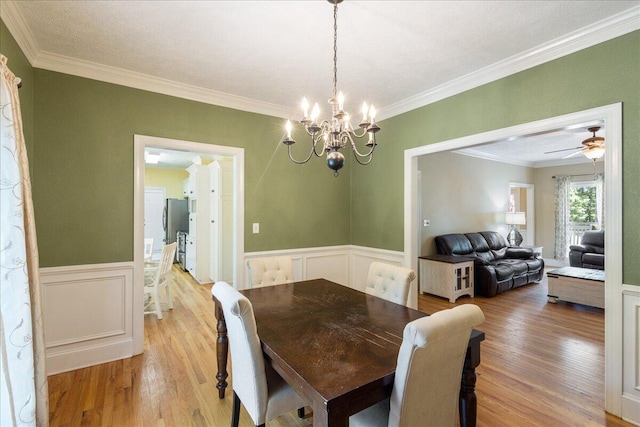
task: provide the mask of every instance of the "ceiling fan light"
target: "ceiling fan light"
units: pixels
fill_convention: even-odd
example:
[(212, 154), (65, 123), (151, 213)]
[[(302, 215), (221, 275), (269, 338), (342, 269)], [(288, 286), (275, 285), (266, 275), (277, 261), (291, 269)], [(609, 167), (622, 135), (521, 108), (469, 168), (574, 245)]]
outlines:
[(584, 156), (592, 160), (595, 160), (600, 158), (604, 155), (605, 149), (602, 147), (597, 146), (593, 146), (583, 151)]

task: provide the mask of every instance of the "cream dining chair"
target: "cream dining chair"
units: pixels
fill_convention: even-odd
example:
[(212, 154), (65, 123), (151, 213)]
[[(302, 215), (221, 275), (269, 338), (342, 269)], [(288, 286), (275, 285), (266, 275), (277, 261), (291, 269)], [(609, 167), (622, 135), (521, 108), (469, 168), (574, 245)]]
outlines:
[(451, 309), (443, 310), (432, 315), (418, 319), (407, 324), (403, 333), (403, 339), (398, 356), (394, 382), (391, 397), (350, 417), (349, 427), (403, 427), (422, 426), (453, 427), (456, 423), (456, 415), (463, 365), (472, 329), (484, 321), (484, 315), (478, 305), (466, 304)]
[[(160, 260), (154, 272), (150, 271), (145, 273), (144, 293), (145, 299), (144, 310), (144, 314), (156, 314), (159, 320), (163, 318), (161, 308), (161, 304), (166, 304), (169, 309), (173, 309), (170, 281), (170, 274), (175, 256), (177, 242), (172, 244), (163, 246)], [(159, 290), (165, 288), (166, 297), (166, 301), (161, 301), (159, 297)]]
[(376, 262), (372, 262), (370, 265), (365, 288), (365, 293), (385, 299), (392, 302), (406, 306), (408, 298), (410, 285), (415, 278), (415, 273), (410, 269), (399, 266)]
[(256, 426), (263, 426), (266, 422), (284, 414), (298, 409), (298, 414), (304, 416), (303, 410), (305, 402), (275, 371), (269, 364), (265, 362), (256, 326), (252, 304), (246, 297), (225, 282), (216, 282), (212, 288), (212, 294), (221, 305), (226, 323), (231, 356), (232, 386), (234, 396), (231, 426), (237, 427), (239, 423), (240, 403), (242, 403)]
[(249, 276), (249, 281), (252, 288), (267, 286), (294, 282), (293, 265), (291, 257), (281, 256), (279, 257), (272, 257), (251, 259), (247, 261)]

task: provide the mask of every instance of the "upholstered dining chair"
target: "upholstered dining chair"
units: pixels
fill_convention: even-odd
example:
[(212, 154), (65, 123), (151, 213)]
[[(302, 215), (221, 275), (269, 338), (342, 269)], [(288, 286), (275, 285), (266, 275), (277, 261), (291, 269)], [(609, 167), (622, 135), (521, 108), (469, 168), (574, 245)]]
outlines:
[(251, 259), (247, 261), (249, 275), (249, 279), (252, 288), (267, 286), (293, 282), (294, 281), (293, 264), (290, 257), (282, 256), (277, 257), (272, 257)]
[(303, 416), (304, 401), (275, 371), (269, 364), (265, 362), (257, 330), (251, 302), (239, 292), (225, 282), (220, 281), (214, 284), (211, 291), (220, 304), (225, 318), (231, 356), (232, 371), (233, 407), (231, 426), (237, 427), (239, 423), (240, 403), (242, 403), (256, 426), (263, 426), (266, 422), (284, 414), (298, 409), (298, 414)]
[(484, 321), (484, 315), (478, 305), (466, 304), (451, 309), (443, 310), (432, 315), (418, 319), (407, 324), (403, 333), (403, 339), (398, 356), (396, 371), (391, 397), (350, 417), (349, 423), (350, 427), (362, 427), (383, 426), (387, 427), (432, 426), (444, 427), (455, 425), (463, 365), (472, 329)]
[(365, 292), (398, 304), (407, 305), (410, 283), (414, 280), (416, 276), (414, 271), (400, 266), (376, 262), (372, 262), (370, 265), (366, 283)]
[[(145, 272), (144, 295), (145, 299), (144, 310), (144, 314), (156, 314), (159, 320), (163, 318), (161, 308), (161, 304), (166, 304), (169, 309), (173, 309), (170, 281), (170, 274), (175, 256), (177, 242), (172, 244), (163, 246), (160, 260), (154, 274), (153, 271)], [(161, 301), (159, 297), (159, 290), (165, 288), (166, 297), (166, 301)]]

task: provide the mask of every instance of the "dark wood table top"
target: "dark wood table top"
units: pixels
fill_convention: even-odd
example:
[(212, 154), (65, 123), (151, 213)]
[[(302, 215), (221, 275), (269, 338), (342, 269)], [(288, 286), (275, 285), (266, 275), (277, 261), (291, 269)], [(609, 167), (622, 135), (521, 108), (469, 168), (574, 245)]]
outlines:
[[(314, 418), (321, 415), (316, 411), (323, 409), (328, 412), (341, 412), (340, 418), (357, 412), (389, 396), (392, 388), (398, 354), (404, 328), (410, 321), (426, 316), (426, 314), (352, 289), (323, 279), (319, 279), (241, 291), (252, 303), (263, 350), (276, 370), (303, 396), (315, 403)], [(479, 342), (484, 339), (484, 333), (475, 330), (470, 340), (479, 347)]]

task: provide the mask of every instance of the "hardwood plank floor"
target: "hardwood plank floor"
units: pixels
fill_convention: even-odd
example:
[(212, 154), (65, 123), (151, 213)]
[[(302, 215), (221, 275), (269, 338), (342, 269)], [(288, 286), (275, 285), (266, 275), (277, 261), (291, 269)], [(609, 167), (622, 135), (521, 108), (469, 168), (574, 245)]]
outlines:
[[(602, 310), (567, 303), (553, 304), (546, 303), (546, 281), (537, 285), (530, 285), (494, 298), (460, 298), (456, 304), (475, 303), (483, 309), (487, 320), (480, 328), (487, 336), (482, 346), (482, 362), (477, 371), (478, 426), (597, 426), (628, 427), (632, 425), (604, 412), (604, 316)], [(231, 414), (231, 398), (218, 399), (216, 385), (216, 324), (209, 285), (199, 285), (175, 265), (172, 274), (172, 287), (174, 294), (174, 310), (166, 312), (163, 321), (150, 314), (145, 317), (145, 353), (128, 359), (95, 366), (49, 377), (50, 426), (229, 426)], [(455, 306), (442, 298), (419, 295), (419, 309), (430, 313)], [(312, 413), (301, 420), (293, 412), (270, 422), (271, 427), (312, 426)], [(242, 408), (240, 426), (252, 426), (250, 418)]]

